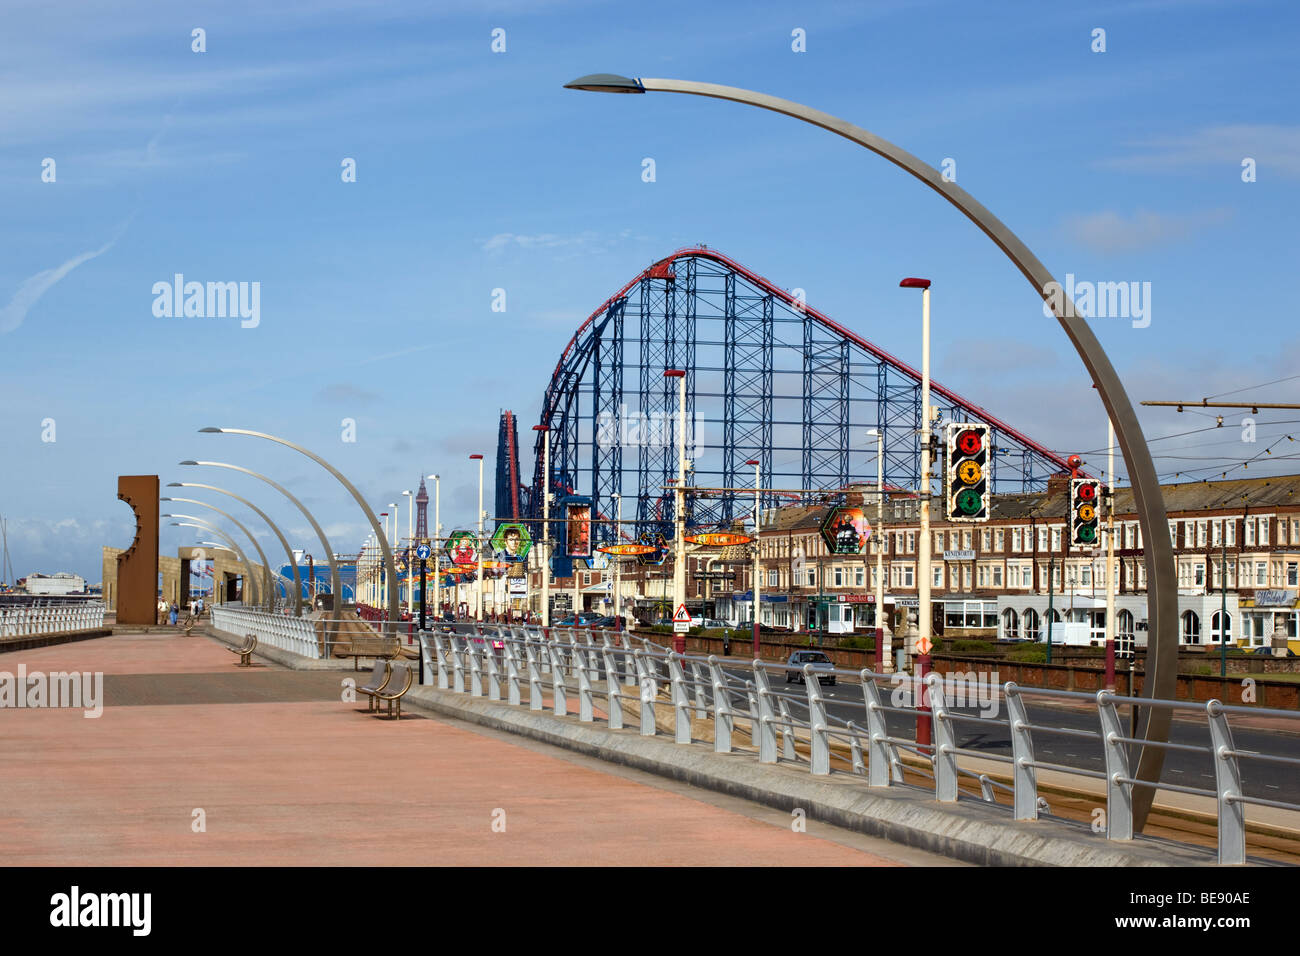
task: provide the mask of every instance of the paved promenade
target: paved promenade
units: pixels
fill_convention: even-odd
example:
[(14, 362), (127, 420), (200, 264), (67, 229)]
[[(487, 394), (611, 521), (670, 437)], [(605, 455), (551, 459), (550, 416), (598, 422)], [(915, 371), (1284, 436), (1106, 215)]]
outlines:
[[(7, 784), (0, 790), (0, 856), (9, 865), (841, 865), (945, 864), (950, 861), (808, 821), (806, 833), (792, 832), (789, 815), (460, 723), (415, 713), (399, 722), (368, 717), (364, 703), (343, 703), (342, 680), (352, 672), (292, 672), (270, 665), (237, 669), (234, 655), (206, 636), (126, 635), (0, 655), (0, 670), (104, 672), (103, 716), (87, 719), (79, 709), (7, 709), (0, 712)], [(201, 809), (206, 832), (194, 832), (195, 811)]]

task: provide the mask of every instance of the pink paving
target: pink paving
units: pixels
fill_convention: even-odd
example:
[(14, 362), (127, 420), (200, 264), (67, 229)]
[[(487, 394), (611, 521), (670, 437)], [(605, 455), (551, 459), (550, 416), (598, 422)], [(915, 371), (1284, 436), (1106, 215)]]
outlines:
[[(156, 680), (135, 676), (119, 683), (157, 685), (157, 699), (169, 701), (168, 675), (177, 675), (178, 688), (193, 687), (194, 675), (211, 674), (218, 699), (231, 673), (253, 676), (232, 666), (233, 655), (205, 637), (120, 636), (0, 656), (0, 669), (103, 671), (109, 704), (99, 719), (86, 719), (80, 710), (0, 710), (6, 784), (0, 792), (0, 857), (11, 865), (337, 865), (893, 865), (890, 860), (683, 796), (428, 717), (386, 721), (365, 716), (363, 704), (341, 702), (340, 685), (352, 671), (299, 673), (267, 667), (302, 694), (305, 681), (319, 687), (319, 700), (115, 706), (114, 675), (156, 675)], [(206, 833), (191, 832), (194, 809), (206, 812)], [(492, 832), (493, 813), (504, 809), (506, 832)]]

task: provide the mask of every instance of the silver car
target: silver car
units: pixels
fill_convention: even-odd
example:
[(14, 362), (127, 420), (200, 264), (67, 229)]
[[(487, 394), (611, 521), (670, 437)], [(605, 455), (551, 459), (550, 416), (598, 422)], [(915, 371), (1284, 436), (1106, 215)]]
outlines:
[(791, 654), (787, 662), (787, 669), (785, 677), (786, 684), (796, 680), (803, 683), (803, 669), (805, 664), (810, 665), (821, 683), (835, 684), (834, 664), (824, 653), (817, 651), (797, 651)]

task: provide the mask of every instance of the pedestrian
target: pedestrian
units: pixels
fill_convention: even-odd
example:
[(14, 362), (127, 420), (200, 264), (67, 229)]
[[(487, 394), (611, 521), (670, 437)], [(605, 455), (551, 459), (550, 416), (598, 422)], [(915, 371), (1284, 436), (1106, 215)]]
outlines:
[(169, 623), (173, 626), (177, 625), (178, 613), (178, 607), (174, 602), (169, 605)]

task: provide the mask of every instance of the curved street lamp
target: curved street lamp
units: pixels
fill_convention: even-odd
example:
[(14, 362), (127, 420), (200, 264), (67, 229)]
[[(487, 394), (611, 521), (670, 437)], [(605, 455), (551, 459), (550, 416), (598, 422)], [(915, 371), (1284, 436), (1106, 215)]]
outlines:
[[(216, 534), (225, 540), (227, 544), (222, 546), (233, 550), (244, 565), (247, 578), (247, 586), (256, 593), (257, 581), (252, 569), (252, 565), (243, 550), (232, 537), (215, 525), (203, 519), (194, 516), (178, 514), (161, 514), (161, 518), (187, 518), (194, 523), (180, 522), (172, 522), (173, 526), (194, 528)], [(243, 597), (241, 593), (241, 603), (243, 603)]]
[[(206, 489), (223, 494), (243, 504), (255, 512), (275, 534), (284, 548), (293, 571), (293, 580), (295, 591), (295, 617), (301, 617), (302, 609), (300, 573), (297, 562), (285, 536), (268, 515), (250, 501), (228, 490), (201, 483), (171, 482), (166, 487), (189, 487)], [(276, 572), (279, 577), (285, 577), (282, 573)]]
[[(196, 543), (201, 546), (215, 548), (221, 551), (233, 553), (237, 553), (231, 550), (231, 546), (220, 542), (199, 540)], [(172, 522), (172, 526), (183, 527), (192, 527), (201, 530), (209, 530), (198, 525), (176, 522)], [(213, 597), (214, 603), (217, 599), (217, 593), (215, 577), (214, 576), (213, 589)]]
[[(829, 114), (792, 101), (744, 89), (715, 84), (660, 78), (633, 78), (611, 74), (591, 74), (565, 84), (566, 88), (602, 92), (640, 94), (650, 91), (683, 93), (728, 100), (777, 112), (833, 132), (881, 156), (933, 189), (956, 207), (1002, 250), (1050, 307), (1089, 372), (1112, 422), (1126, 463), (1144, 542), (1149, 587), (1148, 598), (1149, 640), (1146, 659), (1147, 696), (1173, 699), (1177, 690), (1178, 638), (1177, 578), (1162, 492), (1145, 438), (1127, 393), (1094, 332), (1044, 265), (1004, 223), (960, 187), (914, 155), (864, 129)], [(1141, 748), (1135, 777), (1148, 784), (1158, 783), (1164, 760), (1164, 747), (1149, 744), (1168, 741), (1172, 712), (1162, 708), (1143, 708), (1142, 737), (1149, 743)], [(1135, 828), (1142, 831), (1155, 794), (1155, 786), (1142, 786), (1132, 792)]]
[(187, 460), (178, 463), (183, 466), (201, 466), (225, 468), (241, 472), (262, 480), (277, 490), (295, 505), (309, 522), (317, 535), (325, 552), (326, 558), (330, 568), (332, 593), (339, 596), (334, 600), (341, 604), (341, 581), (334, 555), (324, 531), (311, 513), (300, 500), (283, 486), (267, 476), (237, 465), (222, 462)]
[[(278, 443), (297, 451), (316, 462), (332, 474), (352, 496), (367, 518), (376, 534), (380, 536), (389, 580), (396, 581), (396, 571), (392, 550), (384, 536), (376, 516), (354, 485), (340, 472), (321, 457), (297, 444), (270, 434), (238, 428), (207, 427), (200, 429), (201, 433), (237, 434), (260, 438)], [(397, 593), (395, 588), (390, 588), (388, 599), (389, 610), (388, 619), (388, 631), (394, 634), (400, 617), (397, 606)], [(341, 610), (342, 597), (341, 590), (336, 599), (336, 614)]]
[(246, 526), (231, 515), (223, 510), (202, 501), (194, 499), (170, 497), (160, 497), (159, 501), (168, 501), (199, 505), (216, 512), (226, 518), (238, 527), (249, 539), (253, 544), (261, 560), (261, 565), (264, 571), (263, 577), (266, 593), (261, 596), (261, 602), (269, 612), (273, 609), (273, 587), (271, 583), (271, 571), (269, 563), (264, 552), (256, 538)]

